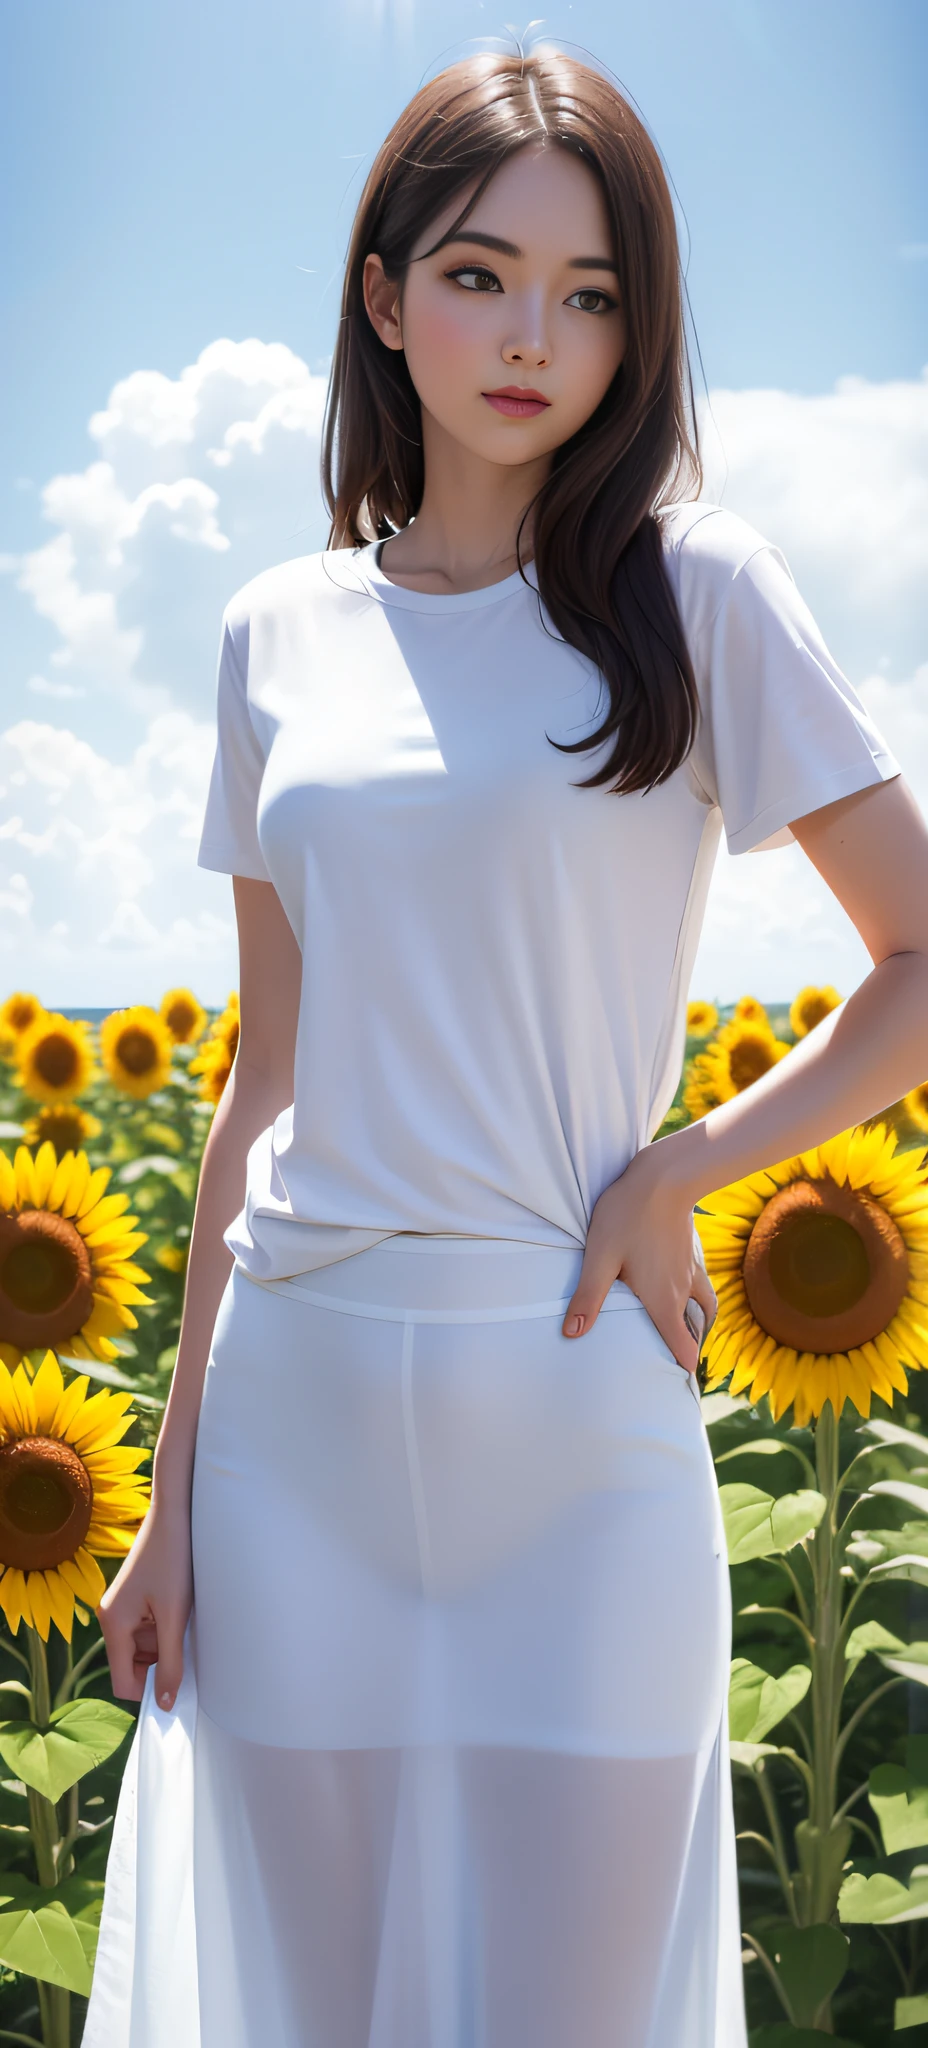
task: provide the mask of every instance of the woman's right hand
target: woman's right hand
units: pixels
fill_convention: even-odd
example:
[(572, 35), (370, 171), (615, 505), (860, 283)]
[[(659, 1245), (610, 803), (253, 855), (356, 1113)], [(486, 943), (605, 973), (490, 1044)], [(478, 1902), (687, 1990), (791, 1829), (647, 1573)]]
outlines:
[(183, 1673), (183, 1639), (192, 1604), (192, 1568), (189, 1506), (177, 1507), (156, 1502), (150, 1509), (131, 1550), (96, 1609), (107, 1649), (113, 1692), (117, 1697), (140, 1701), (149, 1666), (155, 1663), (155, 1699), (165, 1711), (173, 1706)]

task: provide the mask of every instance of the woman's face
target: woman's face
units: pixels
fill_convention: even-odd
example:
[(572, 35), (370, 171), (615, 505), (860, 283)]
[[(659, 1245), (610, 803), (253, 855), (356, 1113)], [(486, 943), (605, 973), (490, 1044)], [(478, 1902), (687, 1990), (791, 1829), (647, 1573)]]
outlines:
[(391, 348), (402, 349), (425, 415), (471, 453), (504, 466), (537, 461), (568, 441), (597, 408), (623, 358), (625, 333), (607, 212), (598, 179), (582, 161), (559, 146), (531, 145), (509, 158), (495, 175), (455, 237), (431, 255), (425, 255), (454, 222), (465, 200), (460, 195), (418, 239), (401, 292), (384, 277), (380, 257), (368, 256), (364, 276), (366, 308), (380, 338)]

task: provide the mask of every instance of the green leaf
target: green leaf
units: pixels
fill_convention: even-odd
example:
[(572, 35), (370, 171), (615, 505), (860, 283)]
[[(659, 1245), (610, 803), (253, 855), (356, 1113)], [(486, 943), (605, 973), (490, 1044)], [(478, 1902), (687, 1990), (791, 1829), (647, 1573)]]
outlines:
[(803, 1699), (811, 1683), (811, 1671), (808, 1666), (797, 1664), (775, 1678), (745, 1658), (732, 1661), (729, 1697), (729, 1733), (734, 1742), (756, 1744)]
[(867, 1422), (860, 1432), (876, 1439), (879, 1444), (901, 1449), (914, 1449), (928, 1457), (928, 1438), (892, 1422), (879, 1420)]
[(928, 1867), (919, 1866), (913, 1871), (909, 1888), (883, 1871), (869, 1877), (857, 1872), (850, 1873), (842, 1885), (837, 1904), (838, 1915), (845, 1924), (898, 1924), (905, 1921), (928, 1918)]
[(767, 1756), (780, 1753), (778, 1746), (774, 1744), (731, 1741), (729, 1747), (731, 1762), (751, 1770), (758, 1760)]
[(746, 1396), (733, 1397), (719, 1392), (702, 1395), (701, 1410), (707, 1429), (711, 1430), (716, 1424), (727, 1420), (738, 1411), (750, 1405)]
[(729, 1561), (731, 1565), (788, 1551), (818, 1526), (827, 1505), (823, 1494), (810, 1490), (794, 1492), (777, 1499), (754, 1487), (740, 1483), (721, 1486), (719, 1492), (725, 1526)]
[(902, 1652), (906, 1645), (877, 1621), (870, 1621), (860, 1625), (851, 1632), (846, 1645), (846, 1662), (851, 1669), (856, 1666), (867, 1653)]
[(737, 1457), (754, 1454), (771, 1456), (783, 1452), (789, 1452), (795, 1457), (805, 1457), (798, 1449), (785, 1440), (769, 1437), (763, 1437), (755, 1439), (749, 1439), (729, 1451), (719, 1454), (715, 1460), (716, 1466)]
[(49, 1728), (43, 1732), (30, 1721), (0, 1721), (0, 1757), (21, 1780), (54, 1803), (79, 1779), (114, 1753), (135, 1721), (132, 1716), (108, 1701), (80, 1697), (53, 1711)]
[(749, 2048), (822, 2048), (823, 2041), (827, 2039), (828, 2048), (859, 2048), (859, 2044), (849, 2041), (846, 2037), (824, 2036), (820, 2030), (803, 2027), (798, 2028), (786, 2023), (775, 2023), (751, 2031), (749, 2038)]
[(915, 1485), (909, 1481), (889, 1480), (875, 1481), (867, 1490), (867, 1495), (887, 1497), (901, 1502), (906, 1506), (914, 1508), (920, 1513), (928, 1516), (928, 1486)]
[[(85, 1945), (85, 1933), (70, 1916), (64, 1904), (51, 1892), (29, 1887), (34, 1897), (45, 1902), (33, 1905), (21, 1903), (13, 1896), (11, 1880), (5, 1876), (0, 1882), (0, 1963), (34, 1978), (89, 1996), (92, 1973), (92, 1960)], [(88, 1925), (86, 1933), (94, 1933)]]
[(839, 1985), (848, 1967), (850, 1948), (848, 1937), (832, 1925), (823, 1922), (803, 1927), (785, 1924), (765, 1935), (763, 1945), (775, 1967), (786, 1997), (794, 2022), (798, 2026), (814, 2026), (821, 2007)]
[(27, 1709), (31, 1711), (32, 1705), (32, 1693), (29, 1687), (23, 1682), (16, 1679), (0, 1682), (0, 1695), (9, 1693), (22, 1698), (26, 1703)]
[(928, 2022), (928, 1995), (923, 1994), (918, 1996), (898, 1998), (895, 2002), (894, 2015), (894, 2030), (899, 2031)]
[(869, 1576), (870, 1582), (904, 1581), (928, 1587), (928, 1558), (911, 1552), (903, 1552), (895, 1557), (871, 1566)]
[(881, 1654), (880, 1661), (887, 1670), (914, 1683), (928, 1686), (928, 1642), (919, 1641), (908, 1645), (900, 1645), (900, 1654)]
[(906, 1850), (928, 1846), (928, 1786), (919, 1783), (907, 1769), (900, 1765), (882, 1763), (870, 1773), (868, 1795), (879, 1822), (885, 1851), (888, 1856)]

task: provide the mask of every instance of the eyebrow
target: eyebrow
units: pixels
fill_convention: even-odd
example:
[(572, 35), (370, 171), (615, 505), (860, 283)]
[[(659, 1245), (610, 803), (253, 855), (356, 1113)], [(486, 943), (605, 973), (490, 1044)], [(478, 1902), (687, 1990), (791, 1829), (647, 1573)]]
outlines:
[[(463, 230), (450, 234), (438, 247), (443, 248), (454, 243), (464, 243), (483, 247), (515, 259), (520, 259), (524, 253), (518, 246), (503, 238), (487, 233)], [(618, 265), (613, 259), (589, 255), (569, 259), (567, 267), (575, 269), (609, 270), (618, 275)]]

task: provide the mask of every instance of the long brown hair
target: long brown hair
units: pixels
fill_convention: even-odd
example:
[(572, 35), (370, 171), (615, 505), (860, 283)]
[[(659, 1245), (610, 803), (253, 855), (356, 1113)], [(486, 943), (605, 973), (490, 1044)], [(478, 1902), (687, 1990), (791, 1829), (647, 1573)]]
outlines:
[(376, 252), (390, 281), (401, 281), (423, 230), (476, 179), (476, 187), (453, 226), (458, 228), (505, 159), (528, 143), (556, 144), (578, 155), (599, 178), (612, 228), (627, 339), (623, 362), (595, 413), (553, 456), (551, 470), (533, 502), (534, 561), (540, 595), (557, 632), (597, 666), (610, 701), (595, 733), (559, 747), (575, 753), (614, 740), (607, 759), (581, 786), (610, 785), (619, 794), (648, 789), (664, 781), (682, 763), (695, 737), (698, 703), (693, 669), (665, 566), (656, 515), (662, 506), (697, 493), (701, 479), (684, 324), (679, 252), (671, 197), (657, 150), (631, 106), (605, 77), (565, 54), (546, 52), (532, 55), (481, 55), (453, 64), (421, 89), (401, 114), (376, 157), (358, 207), (349, 250), (323, 439), (323, 484), (331, 516), (330, 547), (346, 547), (405, 528), (421, 504), (424, 481), (420, 404), (403, 353), (382, 345), (365, 312), (362, 283), (364, 259)]

